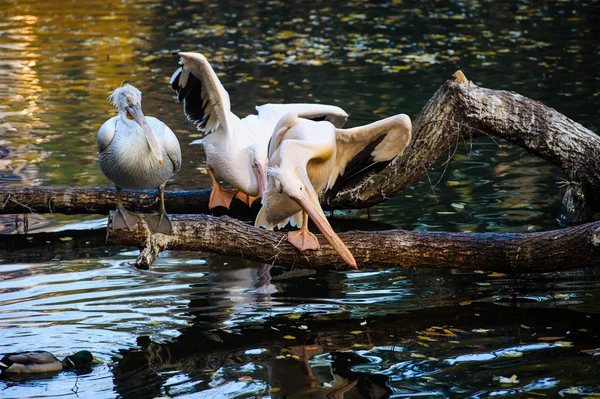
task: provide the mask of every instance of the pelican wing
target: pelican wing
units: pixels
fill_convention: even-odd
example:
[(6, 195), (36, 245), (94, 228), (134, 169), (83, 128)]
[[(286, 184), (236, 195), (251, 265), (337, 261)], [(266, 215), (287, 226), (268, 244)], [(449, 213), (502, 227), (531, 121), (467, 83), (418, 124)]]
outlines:
[(335, 127), (340, 128), (344, 126), (348, 118), (348, 114), (341, 108), (336, 106), (321, 104), (292, 103), (290, 104), (267, 104), (255, 107), (260, 118), (269, 117), (273, 116), (278, 119), (283, 115), (290, 112), (297, 113), (298, 117), (308, 119), (315, 121), (330, 121)]
[(117, 117), (113, 117), (105, 122), (100, 128), (97, 135), (97, 141), (99, 153), (102, 153), (111, 143), (114, 137), (116, 129)]
[(187, 118), (197, 126), (198, 130), (207, 134), (212, 132), (221, 127), (228, 132), (228, 119), (230, 112), (230, 99), (228, 93), (222, 85), (213, 69), (204, 56), (198, 53), (189, 53), (183, 52), (179, 53), (181, 66), (172, 76), (170, 82), (171, 88), (178, 93), (178, 100), (184, 102), (184, 112)]
[(336, 129), (336, 162), (329, 180), (327, 197), (330, 198), (343, 189), (353, 187), (366, 177), (381, 170), (398, 155), (402, 153), (410, 141), (412, 125), (409, 117), (403, 113), (364, 126), (347, 129)]
[(173, 171), (174, 173), (178, 172), (181, 166), (182, 162), (182, 157), (180, 145), (178, 139), (169, 127), (165, 125), (164, 137), (165, 143), (165, 148), (167, 155), (173, 163)]

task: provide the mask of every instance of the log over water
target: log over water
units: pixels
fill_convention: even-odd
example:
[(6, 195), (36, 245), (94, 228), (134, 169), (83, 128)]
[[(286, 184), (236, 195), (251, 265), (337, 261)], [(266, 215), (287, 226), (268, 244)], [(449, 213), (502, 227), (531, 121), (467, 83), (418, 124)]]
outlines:
[[(600, 221), (564, 229), (534, 233), (510, 234), (417, 233), (403, 230), (375, 231), (368, 232), (356, 231), (338, 234), (355, 256), (359, 269), (373, 269), (397, 267), (430, 268), (484, 269), (508, 273), (518, 273), (566, 270), (600, 265)], [(285, 233), (255, 228), (246, 223), (226, 216), (218, 217), (207, 215), (171, 215), (177, 235), (151, 234), (146, 224), (141, 218), (132, 232), (126, 229), (109, 230), (108, 243), (135, 246), (142, 250), (135, 264), (140, 268), (146, 269), (150, 267), (160, 252), (167, 250), (207, 251), (224, 255), (231, 255), (265, 263), (315, 269), (346, 269), (347, 265), (321, 235), (317, 235), (321, 248), (317, 251), (300, 251), (287, 242)]]
[[(590, 222), (600, 209), (600, 139), (597, 135), (549, 107), (515, 93), (476, 87), (459, 70), (434, 95), (415, 120), (413, 126), (413, 139), (404, 153), (383, 170), (352, 189), (333, 195), (325, 195), (322, 201), (325, 209), (364, 208), (377, 204), (396, 195), (419, 179), (441, 159), (447, 157), (461, 140), (485, 134), (505, 139), (561, 167), (566, 175), (566, 188), (560, 218), (564, 225)], [(373, 232), (348, 232), (339, 235), (354, 254), (360, 268), (411, 267), (482, 269), (512, 272), (555, 271), (599, 265), (600, 221), (587, 224), (563, 230), (523, 234), (414, 233), (401, 230)], [(109, 243), (136, 246), (142, 249), (138, 262), (139, 267), (148, 268), (162, 250), (197, 250), (233, 255), (264, 262), (324, 269), (346, 267), (337, 254), (319, 235), (322, 246), (319, 251), (300, 253), (286, 241), (284, 234), (257, 229), (231, 218), (202, 215), (173, 217), (178, 234), (169, 236), (158, 234), (151, 237), (144, 222), (140, 221), (134, 231), (123, 230), (109, 231)], [(0, 214), (23, 213), (106, 213), (115, 208), (115, 189), (30, 187), (18, 188), (0, 188)], [(171, 214), (209, 213), (229, 215), (251, 220), (261, 205), (256, 204), (251, 208), (236, 200), (230, 209), (208, 210), (209, 190), (173, 191), (166, 193), (167, 211)], [(157, 209), (156, 192), (129, 192), (124, 195), (125, 206), (134, 211), (148, 213)]]

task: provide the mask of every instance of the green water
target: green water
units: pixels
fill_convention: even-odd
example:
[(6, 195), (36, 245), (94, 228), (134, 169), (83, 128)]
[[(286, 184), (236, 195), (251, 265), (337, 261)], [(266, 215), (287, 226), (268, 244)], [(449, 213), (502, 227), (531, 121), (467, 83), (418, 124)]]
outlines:
[[(203, 253), (164, 252), (149, 272), (132, 267), (138, 252), (103, 246), (103, 216), (28, 215), (28, 232), (56, 233), (29, 239), (36, 251), (25, 258), (7, 250), (0, 261), (0, 353), (46, 348), (60, 357), (85, 348), (104, 362), (85, 372), (0, 380), (1, 398), (50, 397), (111, 398), (198, 397), (381, 397), (583, 397), (600, 395), (598, 355), (600, 280), (595, 270), (514, 276), (459, 271), (398, 269), (374, 272), (320, 272), (289, 279), (278, 279), (287, 269), (275, 265), (269, 281), (259, 277), (261, 264)], [(187, 144), (200, 136), (186, 119), (167, 82), (177, 66), (176, 51), (202, 51), (212, 63), (230, 96), (234, 113), (242, 117), (264, 102), (319, 102), (339, 105), (350, 114), (349, 127), (399, 113), (415, 116), (440, 85), (459, 68), (475, 83), (488, 88), (511, 90), (547, 104), (597, 133), (600, 96), (597, 1), (360, 2), (200, 1), (3, 1), (0, 11), (0, 186), (110, 186), (97, 165), (96, 131), (115, 112), (105, 97), (125, 80), (143, 90), (145, 114), (159, 117), (178, 135), (183, 151), (183, 168), (168, 185), (169, 190), (209, 188), (202, 149)], [(399, 196), (367, 211), (343, 211), (338, 216), (351, 228), (373, 228), (385, 224), (414, 231), (525, 232), (557, 228), (562, 171), (505, 142), (484, 138), (459, 144), (447, 165), (442, 162)], [(0, 216), (0, 233), (23, 233), (23, 218)]]

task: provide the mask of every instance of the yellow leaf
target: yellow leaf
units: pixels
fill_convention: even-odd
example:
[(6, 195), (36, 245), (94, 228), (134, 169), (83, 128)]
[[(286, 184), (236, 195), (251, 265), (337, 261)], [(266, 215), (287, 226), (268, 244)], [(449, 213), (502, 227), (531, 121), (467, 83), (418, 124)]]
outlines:
[(281, 390), (280, 389), (279, 387), (271, 387), (269, 391), (272, 393), (275, 393)]
[(286, 335), (282, 338), (290, 340), (296, 339), (296, 337), (290, 335)]
[(523, 324), (521, 324), (520, 327), (524, 329), (531, 329), (531, 327)]
[(362, 334), (363, 332), (364, 331), (357, 330), (349, 332), (354, 335)]
[(514, 351), (507, 351), (502, 354), (503, 357), (512, 358), (516, 358), (524, 356), (522, 352)]
[(301, 318), (302, 315), (300, 314), (291, 314), (287, 316), (289, 317), (288, 318), (293, 320)]
[(463, 301), (458, 303), (460, 304), (458, 305), (462, 306), (466, 306), (471, 304), (473, 302), (469, 301)]
[(391, 279), (394, 281), (401, 280), (408, 278), (407, 277), (407, 276), (397, 276)]
[(485, 274), (485, 271), (481, 270), (475, 270), (475, 273), (480, 274)]
[(411, 353), (411, 357), (416, 358), (425, 358), (426, 356), (422, 354), (416, 353)]
[(460, 182), (456, 181), (447, 181), (446, 184), (448, 186), (456, 186), (460, 185)]
[(72, 237), (60, 237), (59, 239), (64, 242), (69, 241), (70, 241), (74, 238)]
[(541, 337), (537, 339), (540, 341), (554, 341), (559, 340), (564, 337), (560, 336), (550, 336), (548, 337)]
[(556, 346), (563, 347), (571, 347), (573, 346), (572, 342), (568, 341), (557, 341), (553, 344)]
[(425, 347), (429, 347), (429, 345), (425, 343), (419, 341), (415, 342), (420, 345)]
[(495, 272), (492, 273), (487, 276), (492, 277), (504, 277), (505, 275), (506, 274)]

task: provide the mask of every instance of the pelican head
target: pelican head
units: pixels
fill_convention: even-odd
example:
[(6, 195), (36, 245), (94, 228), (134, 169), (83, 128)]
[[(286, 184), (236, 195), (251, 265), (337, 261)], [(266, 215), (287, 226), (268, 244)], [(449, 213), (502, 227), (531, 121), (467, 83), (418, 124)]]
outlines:
[(141, 108), (142, 94), (137, 88), (129, 84), (126, 84), (114, 90), (108, 98), (118, 110), (120, 115), (122, 115), (128, 120), (134, 120), (143, 130), (147, 140), (150, 149), (161, 165), (163, 164), (162, 155), (162, 151), (158, 143), (156, 136), (148, 124)]
[(355, 259), (350, 251), (337, 235), (327, 220), (320, 204), (318, 196), (312, 185), (304, 168), (298, 167), (293, 170), (277, 167), (269, 168), (269, 175), (273, 180), (275, 190), (285, 194), (302, 208), (308, 215), (331, 245), (342, 258), (346, 262), (352, 267), (356, 269), (357, 267)]

